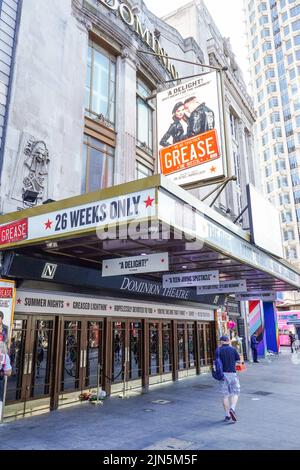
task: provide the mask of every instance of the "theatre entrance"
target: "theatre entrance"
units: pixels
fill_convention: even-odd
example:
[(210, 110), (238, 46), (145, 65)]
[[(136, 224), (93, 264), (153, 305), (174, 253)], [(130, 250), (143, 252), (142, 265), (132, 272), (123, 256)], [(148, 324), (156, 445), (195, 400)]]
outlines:
[(8, 379), (4, 415), (5, 420), (14, 419), (28, 415), (47, 411), (79, 401), (81, 392), (89, 390), (96, 390), (98, 381), (102, 386), (103, 336), (103, 320), (98, 318), (69, 317), (65, 316), (29, 315), (16, 314), (14, 322), (10, 352), (12, 367), (12, 376)]
[(54, 356), (54, 333), (56, 320), (54, 316), (41, 316), (19, 315), (15, 317), (12, 335), (10, 351), (10, 357), (12, 368), (12, 374), (7, 382), (6, 403), (4, 414), (4, 418), (16, 418), (46, 409), (50, 409), (53, 392), (54, 368), (53, 370)]
[(133, 389), (142, 387), (142, 376), (143, 366), (142, 362), (143, 354), (143, 335), (142, 320), (136, 319), (115, 319), (110, 322), (111, 352), (111, 377), (108, 377), (111, 383), (111, 393), (124, 392)]

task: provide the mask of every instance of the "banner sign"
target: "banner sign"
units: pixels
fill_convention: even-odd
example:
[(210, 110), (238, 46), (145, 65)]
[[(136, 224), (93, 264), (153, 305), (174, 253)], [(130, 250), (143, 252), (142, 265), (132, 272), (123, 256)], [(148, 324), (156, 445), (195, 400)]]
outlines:
[(251, 292), (243, 294), (238, 294), (235, 296), (236, 300), (241, 301), (261, 300), (262, 301), (271, 302), (276, 301), (276, 292), (271, 292), (253, 293), (249, 293)]
[(223, 149), (223, 136), (221, 132), (223, 125), (221, 120), (219, 84), (216, 72), (209, 72), (203, 76), (193, 80), (166, 90), (157, 94), (157, 122), (160, 172), (179, 185), (196, 184), (225, 176), (225, 153)]
[(169, 271), (169, 255), (166, 251), (165, 253), (157, 253), (149, 255), (132, 257), (103, 260), (102, 265), (102, 277), (112, 276), (116, 276), (128, 274)]
[(28, 237), (28, 219), (23, 219), (18, 221), (7, 224), (0, 227), (0, 245), (3, 245), (27, 239)]
[(156, 215), (155, 192), (154, 188), (148, 190), (98, 201), (91, 202), (80, 206), (71, 207), (45, 214), (32, 217), (5, 225), (0, 226), (0, 245), (9, 244), (21, 240), (33, 240), (42, 238), (46, 238), (61, 234), (66, 234), (90, 228), (97, 228), (97, 227), (150, 217)]
[[(12, 281), (2, 280), (1, 278), (0, 283), (0, 351), (0, 368), (10, 360), (8, 355), (9, 351), (8, 349), (10, 341), (13, 321), (14, 308), (15, 292), (15, 283)], [(3, 411), (3, 403), (5, 399), (6, 379), (2, 386), (0, 386), (0, 422), (2, 421)]]
[(122, 299), (113, 300), (106, 298), (76, 297), (72, 295), (61, 295), (58, 293), (51, 293), (17, 290), (16, 312), (29, 313), (61, 314), (65, 315), (69, 314), (76, 315), (93, 315), (123, 317), (167, 319), (214, 321), (214, 310), (204, 308), (195, 308), (188, 306), (144, 302), (139, 300), (130, 301)]
[(280, 211), (261, 194), (252, 184), (247, 184), (247, 198), (249, 218), (252, 241), (255, 245), (272, 254), (279, 258), (284, 258), (283, 243)]
[(197, 293), (198, 295), (210, 293), (235, 293), (240, 292), (245, 293), (247, 290), (246, 280), (238, 280), (236, 281), (226, 281), (222, 282), (222, 280), (219, 285), (197, 287)]
[(186, 287), (201, 286), (214, 285), (219, 284), (219, 271), (207, 271), (205, 272), (179, 273), (178, 274), (164, 275), (163, 278), (163, 288), (174, 287)]
[[(163, 288), (162, 283), (157, 281), (150, 280), (135, 276), (125, 276), (103, 277), (99, 274), (99, 269), (93, 269), (80, 266), (59, 263), (54, 273), (53, 282), (82, 288), (86, 287), (91, 289), (112, 291), (108, 295), (119, 296), (139, 296), (155, 298), (159, 301), (159, 298), (170, 301), (186, 300), (203, 304), (216, 306), (225, 304), (225, 295), (205, 295), (197, 296), (196, 292), (196, 288)], [(45, 260), (22, 255), (11, 252), (5, 254), (3, 264), (3, 275), (13, 278), (35, 280), (40, 281), (45, 270)]]
[(240, 317), (241, 315), (240, 306), (240, 302), (232, 299), (232, 298), (228, 296), (226, 301), (225, 303), (225, 307), (227, 314), (231, 317)]

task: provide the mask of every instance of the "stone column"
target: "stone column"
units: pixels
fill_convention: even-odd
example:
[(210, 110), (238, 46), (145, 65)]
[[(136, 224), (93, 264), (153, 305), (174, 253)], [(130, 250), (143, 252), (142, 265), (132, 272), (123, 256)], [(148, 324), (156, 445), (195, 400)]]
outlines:
[(116, 101), (117, 105), (116, 114), (116, 128), (117, 134), (115, 158), (114, 184), (120, 184), (129, 181), (135, 180), (136, 152), (136, 74), (137, 62), (133, 53), (128, 48), (124, 48), (121, 56), (118, 57), (117, 64), (117, 92)]

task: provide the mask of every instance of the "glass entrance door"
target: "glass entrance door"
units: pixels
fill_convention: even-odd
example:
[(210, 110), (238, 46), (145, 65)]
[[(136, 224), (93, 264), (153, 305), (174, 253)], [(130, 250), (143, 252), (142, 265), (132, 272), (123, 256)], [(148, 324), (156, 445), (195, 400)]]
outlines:
[(19, 315), (15, 317), (9, 354), (12, 367), (12, 375), (7, 382), (6, 404), (4, 414), (4, 419), (19, 417), (30, 413), (34, 413), (77, 401), (83, 391), (96, 391), (98, 384), (102, 386), (103, 345), (103, 319), (91, 318), (66, 317)]
[(6, 403), (4, 417), (17, 416), (35, 412), (46, 409), (50, 409), (51, 394), (53, 385), (54, 375), (53, 358), (54, 360), (54, 330), (55, 318), (46, 316), (41, 317), (33, 316), (16, 316), (13, 327), (10, 351), (9, 351), (12, 368), (12, 374), (7, 383)]
[(64, 405), (78, 401), (82, 392), (96, 392), (98, 385), (102, 386), (103, 347), (103, 321), (95, 318), (78, 319), (77, 317), (65, 317), (60, 320), (61, 324), (61, 341), (62, 347), (59, 354), (60, 358), (60, 372), (59, 395), (58, 406)]
[(60, 389), (61, 392), (65, 392), (79, 390), (81, 385), (82, 352), (81, 345), (81, 333), (82, 323), (83, 322), (71, 319), (63, 322), (63, 342), (62, 365), (62, 369)]
[(215, 348), (215, 344), (213, 328), (213, 324), (209, 323), (199, 322), (198, 325), (198, 331), (200, 351), (200, 368), (207, 368), (211, 366), (213, 362), (213, 353)]
[(172, 333), (171, 322), (165, 321), (149, 321), (148, 326), (148, 343), (149, 367), (148, 371), (149, 375), (149, 385), (162, 382), (172, 380), (173, 362)]
[(133, 388), (140, 387), (142, 382), (142, 322), (139, 320), (123, 320), (112, 322), (112, 372), (111, 377), (112, 389), (112, 393), (123, 390), (124, 391)]

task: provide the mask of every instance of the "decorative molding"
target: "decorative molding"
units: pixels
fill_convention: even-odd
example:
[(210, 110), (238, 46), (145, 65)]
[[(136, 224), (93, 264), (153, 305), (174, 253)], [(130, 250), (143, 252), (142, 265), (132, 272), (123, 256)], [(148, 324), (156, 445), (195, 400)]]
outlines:
[(72, 3), (72, 13), (73, 15), (81, 26), (83, 26), (84, 30), (87, 32), (91, 31), (93, 27), (92, 21), (85, 15), (83, 14), (81, 10), (82, 6), (78, 1), (79, 0), (73, 0)]
[(134, 66), (138, 69), (140, 68), (140, 62), (137, 57), (134, 50), (133, 50), (127, 46), (124, 46), (121, 51), (121, 59), (126, 60), (130, 60)]

